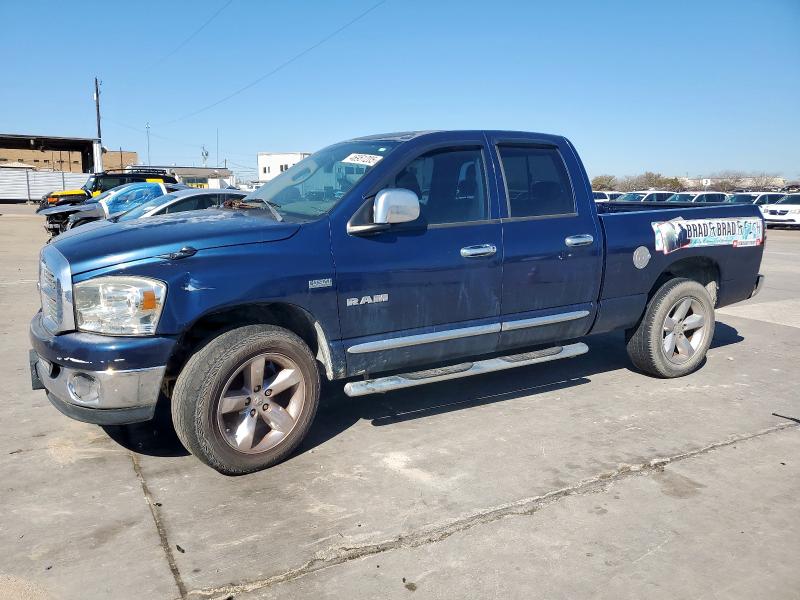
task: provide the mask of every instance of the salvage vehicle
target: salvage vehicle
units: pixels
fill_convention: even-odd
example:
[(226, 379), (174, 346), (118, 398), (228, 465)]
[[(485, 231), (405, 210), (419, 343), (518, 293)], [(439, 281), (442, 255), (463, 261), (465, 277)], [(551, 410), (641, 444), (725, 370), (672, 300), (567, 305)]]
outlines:
[(167, 183), (177, 183), (177, 179), (162, 169), (138, 168), (127, 168), (129, 169), (109, 170), (92, 174), (81, 188), (72, 190), (54, 191), (44, 195), (41, 199), (37, 213), (50, 207), (81, 203), (106, 191), (124, 184), (140, 182)]
[(781, 226), (789, 228), (800, 227), (800, 194), (786, 194), (778, 200), (775, 204), (762, 205), (762, 212), (766, 221), (767, 227)]
[(318, 406), (322, 380), (345, 380), (344, 393), (354, 397), (574, 357), (588, 352), (584, 336), (623, 329), (631, 362), (641, 372), (664, 378), (684, 376), (700, 367), (714, 335), (714, 310), (757, 294), (764, 278), (759, 275), (765, 228), (755, 205), (671, 206), (662, 203), (594, 203), (588, 176), (572, 144), (561, 136), (507, 131), (442, 131), (376, 135), (335, 144), (307, 157), (230, 208), (180, 213), (152, 219), (102, 223), (63, 234), (41, 250), (39, 279), (42, 307), (30, 324), (32, 378), (58, 410), (75, 419), (107, 426), (153, 419), (158, 402), (169, 412), (181, 441), (194, 456), (223, 473), (240, 474), (266, 468), (286, 458), (306, 436)]
[(117, 217), (143, 204), (173, 192), (189, 189), (187, 185), (179, 184), (151, 183), (133, 183), (125, 186), (115, 195), (101, 199), (95, 203), (88, 203), (80, 206), (78, 210), (72, 212), (68, 217), (61, 230), (63, 232), (88, 223)]
[(229, 203), (241, 200), (248, 194), (237, 189), (185, 189), (176, 191), (154, 198), (111, 219), (117, 222), (145, 218), (180, 212), (219, 207)]

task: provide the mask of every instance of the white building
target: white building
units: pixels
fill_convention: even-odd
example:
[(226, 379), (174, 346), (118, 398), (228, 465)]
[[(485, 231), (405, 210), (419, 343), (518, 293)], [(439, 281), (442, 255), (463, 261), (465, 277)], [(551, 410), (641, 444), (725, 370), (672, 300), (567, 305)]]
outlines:
[(311, 154), (306, 152), (273, 153), (269, 152), (262, 152), (257, 154), (258, 172), (258, 177), (259, 181), (264, 182), (269, 181), (281, 173), (287, 170)]

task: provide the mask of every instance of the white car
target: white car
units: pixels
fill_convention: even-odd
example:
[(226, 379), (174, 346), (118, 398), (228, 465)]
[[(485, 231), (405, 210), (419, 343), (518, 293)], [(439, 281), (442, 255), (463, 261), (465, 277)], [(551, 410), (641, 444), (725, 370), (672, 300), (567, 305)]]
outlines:
[(626, 193), (619, 197), (616, 201), (621, 202), (663, 202), (673, 195), (674, 191), (645, 190), (647, 191), (637, 191)]
[(727, 201), (725, 202), (732, 203), (756, 204), (761, 210), (763, 216), (764, 214), (764, 206), (775, 203), (785, 196), (784, 194), (771, 192), (741, 192), (729, 195)]
[(726, 194), (714, 191), (705, 191), (703, 192), (684, 192), (676, 193), (669, 197), (666, 201), (671, 202), (700, 203), (721, 203), (726, 201)]
[(800, 193), (786, 194), (774, 204), (766, 204), (761, 207), (762, 212), (768, 227), (773, 226), (800, 227)]
[(593, 191), (593, 197), (596, 202), (601, 202), (616, 201), (619, 197), (623, 195), (623, 192), (613, 191)]

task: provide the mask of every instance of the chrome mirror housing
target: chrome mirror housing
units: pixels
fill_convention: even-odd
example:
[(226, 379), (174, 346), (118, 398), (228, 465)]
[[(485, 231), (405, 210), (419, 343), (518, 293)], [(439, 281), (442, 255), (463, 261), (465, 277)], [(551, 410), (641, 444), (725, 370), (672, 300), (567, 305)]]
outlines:
[(376, 224), (388, 224), (403, 223), (413, 221), (419, 217), (420, 211), (420, 206), (419, 199), (415, 193), (407, 189), (399, 188), (387, 188), (382, 190), (375, 196), (373, 209), (373, 222)]

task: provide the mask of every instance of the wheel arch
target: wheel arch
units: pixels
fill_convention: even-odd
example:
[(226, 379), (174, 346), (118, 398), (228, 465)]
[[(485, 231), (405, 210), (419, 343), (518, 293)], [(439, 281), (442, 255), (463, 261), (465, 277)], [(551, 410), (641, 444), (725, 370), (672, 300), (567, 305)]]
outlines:
[(684, 278), (696, 281), (705, 287), (712, 300), (712, 305), (716, 306), (721, 278), (719, 264), (711, 258), (699, 256), (683, 258), (675, 261), (666, 267), (656, 279), (648, 292), (648, 301), (653, 298), (658, 289), (671, 279)]
[(265, 302), (263, 303), (250, 303), (214, 309), (200, 316), (181, 334), (168, 364), (165, 379), (167, 383), (167, 392), (171, 392), (171, 387), (185, 364), (192, 355), (212, 339), (225, 332), (245, 325), (266, 324), (282, 327), (297, 335), (308, 345), (312, 353), (322, 365), (328, 379), (334, 379), (338, 370), (332, 358), (331, 346), (323, 328), (310, 312), (295, 304), (283, 302)]

